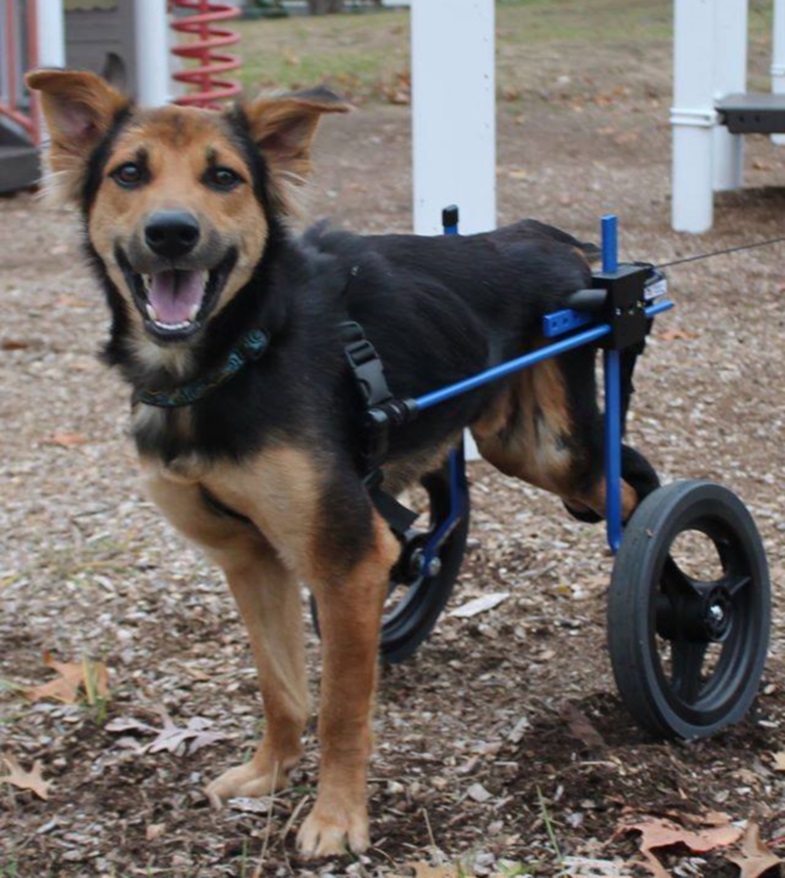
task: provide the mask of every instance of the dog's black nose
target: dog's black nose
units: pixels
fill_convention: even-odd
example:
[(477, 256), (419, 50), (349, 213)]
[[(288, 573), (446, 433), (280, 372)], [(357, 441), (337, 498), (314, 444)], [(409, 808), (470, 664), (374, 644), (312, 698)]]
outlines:
[(145, 240), (150, 249), (158, 255), (170, 259), (174, 259), (184, 256), (194, 248), (199, 239), (200, 229), (197, 218), (188, 212), (173, 210), (157, 211), (149, 217), (144, 229)]

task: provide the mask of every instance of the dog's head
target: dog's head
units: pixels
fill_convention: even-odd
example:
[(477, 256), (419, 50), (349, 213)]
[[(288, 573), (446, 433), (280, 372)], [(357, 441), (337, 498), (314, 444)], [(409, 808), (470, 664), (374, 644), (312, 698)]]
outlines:
[(51, 139), (49, 188), (66, 201), (78, 204), (83, 212), (89, 244), (119, 294), (130, 328), (142, 346), (179, 347), (197, 337), (205, 325), (246, 285), (264, 253), (273, 226), (290, 214), (291, 188), (300, 184), (310, 168), (310, 148), (321, 114), (346, 111), (349, 107), (324, 88), (252, 101), (226, 113), (171, 106), (150, 110), (138, 109), (100, 77), (88, 72), (43, 70), (26, 76), (28, 86), (41, 92), (43, 109)]

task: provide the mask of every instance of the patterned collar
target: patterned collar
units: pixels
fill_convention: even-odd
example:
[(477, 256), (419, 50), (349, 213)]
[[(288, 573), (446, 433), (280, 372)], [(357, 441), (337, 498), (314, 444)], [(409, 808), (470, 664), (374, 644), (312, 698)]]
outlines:
[(202, 399), (234, 376), (248, 363), (258, 360), (267, 350), (269, 343), (269, 337), (266, 332), (257, 328), (246, 333), (231, 351), (223, 364), (204, 376), (182, 385), (170, 391), (135, 389), (131, 401), (162, 408), (173, 408), (187, 406)]

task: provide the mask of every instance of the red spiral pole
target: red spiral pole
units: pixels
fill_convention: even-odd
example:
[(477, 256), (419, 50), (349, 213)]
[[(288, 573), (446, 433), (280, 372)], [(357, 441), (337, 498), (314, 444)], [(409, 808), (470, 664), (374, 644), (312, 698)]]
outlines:
[(171, 0), (171, 5), (191, 12), (187, 17), (177, 18), (171, 24), (174, 31), (191, 36), (191, 40), (173, 48), (172, 54), (197, 63), (175, 73), (173, 79), (191, 86), (194, 90), (177, 98), (175, 103), (213, 109), (221, 109), (220, 101), (236, 96), (242, 90), (238, 81), (224, 78), (223, 74), (240, 67), (239, 59), (232, 55), (223, 53), (224, 48), (239, 42), (240, 37), (235, 31), (215, 25), (240, 16), (240, 10), (233, 5), (207, 0)]

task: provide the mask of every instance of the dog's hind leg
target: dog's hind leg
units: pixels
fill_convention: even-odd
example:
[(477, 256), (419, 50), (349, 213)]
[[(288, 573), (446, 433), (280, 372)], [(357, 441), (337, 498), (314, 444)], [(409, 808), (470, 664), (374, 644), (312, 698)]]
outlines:
[(262, 796), (286, 786), (289, 771), (299, 759), (302, 750), (301, 737), (307, 720), (308, 704), (301, 601), (297, 582), (261, 534), (248, 524), (218, 512), (205, 501), (205, 496), (196, 486), (175, 484), (161, 478), (150, 478), (147, 485), (150, 496), (178, 529), (201, 546), (212, 559), (223, 568), (248, 633), (264, 704), (265, 734), (251, 761), (227, 771), (209, 785), (206, 791), (213, 805), (233, 796)]
[[(547, 360), (523, 372), (500, 392), (493, 404), (471, 428), (481, 454), (505, 474), (512, 475), (559, 495), (568, 507), (576, 512), (604, 517), (606, 492), (603, 470), (603, 426), (596, 400), (597, 389), (594, 374), (594, 351), (583, 348), (555, 359)], [(641, 454), (628, 446), (622, 446), (622, 517), (626, 521), (643, 498), (660, 484), (655, 471)]]

